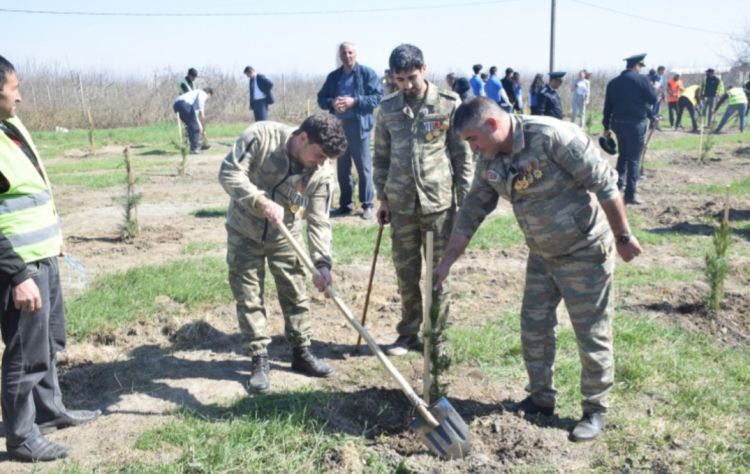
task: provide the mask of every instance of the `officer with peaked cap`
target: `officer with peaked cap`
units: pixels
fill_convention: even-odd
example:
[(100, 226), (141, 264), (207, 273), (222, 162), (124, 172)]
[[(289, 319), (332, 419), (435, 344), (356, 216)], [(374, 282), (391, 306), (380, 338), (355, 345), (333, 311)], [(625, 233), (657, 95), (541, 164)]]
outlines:
[(562, 119), (563, 115), (561, 102), (558, 90), (562, 83), (562, 79), (566, 72), (549, 72), (549, 82), (543, 87), (538, 96), (539, 106), (539, 115), (544, 115)]
[(615, 133), (620, 151), (616, 167), (618, 174), (618, 187), (625, 190), (625, 204), (644, 204), (636, 195), (636, 187), (640, 172), (640, 158), (644, 145), (647, 116), (653, 124), (655, 120), (652, 107), (657, 99), (655, 90), (646, 76), (640, 74), (641, 68), (645, 66), (643, 60), (647, 54), (639, 54), (626, 58), (626, 70), (607, 84), (603, 115), (604, 136), (608, 138)]

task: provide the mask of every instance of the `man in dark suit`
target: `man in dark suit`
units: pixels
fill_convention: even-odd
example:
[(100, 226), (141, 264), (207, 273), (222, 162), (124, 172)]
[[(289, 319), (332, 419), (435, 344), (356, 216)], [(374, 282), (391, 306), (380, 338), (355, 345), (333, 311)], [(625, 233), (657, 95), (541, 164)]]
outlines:
[(249, 86), (250, 108), (253, 111), (256, 122), (263, 121), (268, 119), (268, 106), (274, 103), (274, 99), (272, 91), (273, 85), (272, 81), (265, 76), (256, 72), (254, 68), (250, 66), (246, 66), (244, 70), (245, 75), (249, 78)]

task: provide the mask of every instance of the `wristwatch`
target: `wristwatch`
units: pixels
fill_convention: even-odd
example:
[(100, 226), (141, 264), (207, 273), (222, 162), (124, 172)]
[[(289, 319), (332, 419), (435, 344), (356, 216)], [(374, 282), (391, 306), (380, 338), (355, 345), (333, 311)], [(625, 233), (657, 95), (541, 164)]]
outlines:
[(626, 244), (630, 242), (631, 238), (631, 234), (629, 233), (622, 233), (616, 237), (616, 240), (618, 244)]

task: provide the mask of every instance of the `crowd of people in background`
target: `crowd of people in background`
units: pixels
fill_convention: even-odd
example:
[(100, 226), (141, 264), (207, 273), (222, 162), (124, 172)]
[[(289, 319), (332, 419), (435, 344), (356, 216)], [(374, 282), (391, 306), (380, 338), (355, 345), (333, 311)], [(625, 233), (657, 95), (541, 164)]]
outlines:
[[(714, 116), (720, 107), (727, 102), (726, 112), (712, 132), (720, 133), (732, 115), (738, 114), (740, 133), (746, 129), (750, 97), (750, 80), (727, 87), (714, 68), (708, 68), (700, 83), (688, 85), (684, 84), (681, 73), (674, 70), (669, 77), (665, 66), (661, 65), (654, 69), (650, 69), (646, 76), (657, 94), (657, 102), (652, 106), (653, 116), (660, 116), (665, 101), (670, 128), (683, 131), (682, 118), (685, 111), (691, 117), (691, 133), (698, 133), (702, 119), (704, 127), (712, 127), (715, 121)], [(475, 64), (471, 68), (473, 73), (469, 78), (453, 71), (444, 76), (448, 88), (458, 94), (463, 101), (476, 96), (485, 96), (495, 101), (504, 111), (552, 116), (563, 119), (564, 115), (559, 93), (566, 72), (554, 71), (549, 73), (547, 83), (541, 73), (535, 74), (525, 90), (520, 72), (508, 66), (503, 77), (499, 77), (497, 66), (491, 66), (485, 73), (483, 64)], [(272, 90), (273, 82), (262, 74), (257, 74), (254, 68), (247, 66), (243, 72), (249, 79), (250, 110), (254, 113), (255, 121), (268, 120), (268, 106), (274, 103)], [(581, 69), (571, 84), (569, 119), (583, 128), (587, 127), (586, 119), (592, 93), (591, 72)], [(194, 83), (198, 77), (196, 68), (190, 68), (179, 84), (180, 97), (175, 102), (185, 101), (191, 97), (181, 97), (196, 90)], [(386, 69), (380, 80), (382, 94), (387, 95), (398, 90), (390, 70)], [(190, 122), (189, 136), (198, 135), (203, 127)], [(196, 118), (202, 110), (196, 109)], [(197, 153), (200, 148), (190, 150)], [(190, 133), (194, 129), (199, 131)]]
[[(720, 133), (727, 122), (734, 114), (738, 114), (741, 133), (746, 127), (750, 94), (750, 81), (727, 88), (714, 68), (709, 68), (700, 82), (685, 86), (680, 72), (674, 71), (670, 78), (664, 65), (648, 71), (647, 77), (658, 96), (652, 108), (654, 116), (659, 116), (666, 101), (670, 128), (682, 130), (682, 116), (685, 111), (691, 116), (693, 134), (699, 132), (700, 116), (705, 119), (704, 126), (709, 127), (715, 123), (714, 116), (719, 108), (727, 101), (725, 114), (713, 132)], [(529, 84), (525, 95), (520, 73), (511, 67), (506, 68), (504, 78), (498, 77), (498, 66), (491, 66), (485, 74), (483, 64), (474, 64), (472, 68), (473, 73), (469, 79), (454, 72), (447, 74), (446, 84), (464, 100), (476, 96), (486, 96), (497, 102), (503, 110), (534, 115), (549, 115), (562, 117), (562, 111), (556, 107), (558, 92), (565, 72), (550, 72), (546, 83), (542, 73), (535, 74)], [(571, 85), (569, 120), (586, 128), (586, 116), (592, 93), (590, 72), (583, 68), (577, 74)], [(387, 69), (381, 81), (386, 93), (395, 91)]]

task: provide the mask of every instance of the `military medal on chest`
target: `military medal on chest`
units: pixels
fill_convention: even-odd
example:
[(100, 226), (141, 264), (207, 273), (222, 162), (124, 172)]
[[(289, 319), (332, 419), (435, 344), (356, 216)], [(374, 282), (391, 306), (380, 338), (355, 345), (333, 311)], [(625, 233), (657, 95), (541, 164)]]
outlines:
[(294, 194), (290, 197), (290, 201), (289, 208), (292, 213), (295, 214), (299, 211), (306, 200), (304, 196), (305, 184), (303, 179), (300, 179), (296, 184), (294, 190)]
[(521, 167), (521, 171), (518, 176), (513, 186), (516, 191), (524, 190), (528, 188), (536, 181), (538, 181), (542, 178), (543, 174), (539, 166), (538, 160), (532, 159), (529, 165), (525, 165)]
[(431, 120), (435, 115), (431, 117), (425, 117), (428, 119), (422, 122), (425, 130), (425, 140), (429, 142), (437, 138), (444, 132), (448, 130), (449, 126), (447, 120)]

